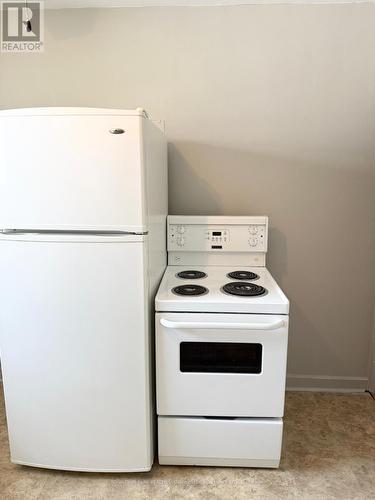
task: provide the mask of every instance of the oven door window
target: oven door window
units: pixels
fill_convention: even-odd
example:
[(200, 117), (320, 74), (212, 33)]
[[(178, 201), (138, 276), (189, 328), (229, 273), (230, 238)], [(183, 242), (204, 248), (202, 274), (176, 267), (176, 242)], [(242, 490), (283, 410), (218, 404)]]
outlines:
[(180, 372), (217, 373), (238, 373), (257, 374), (261, 373), (262, 359), (262, 344), (256, 343), (196, 342), (180, 342)]

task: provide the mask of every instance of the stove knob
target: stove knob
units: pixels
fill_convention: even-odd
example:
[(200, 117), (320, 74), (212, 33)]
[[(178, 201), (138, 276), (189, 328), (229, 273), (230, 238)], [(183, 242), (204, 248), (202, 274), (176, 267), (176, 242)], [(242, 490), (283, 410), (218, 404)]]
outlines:
[(254, 235), (258, 233), (258, 227), (254, 225), (250, 226), (249, 225), (249, 230), (250, 234), (253, 234)]
[(253, 247), (255, 247), (258, 243), (258, 238), (253, 237), (249, 239), (249, 245)]
[(179, 226), (178, 229), (178, 233), (183, 234), (185, 231), (185, 227), (183, 226)]
[(179, 236), (177, 240), (178, 247), (179, 246), (183, 246), (185, 242), (185, 238), (183, 236)]

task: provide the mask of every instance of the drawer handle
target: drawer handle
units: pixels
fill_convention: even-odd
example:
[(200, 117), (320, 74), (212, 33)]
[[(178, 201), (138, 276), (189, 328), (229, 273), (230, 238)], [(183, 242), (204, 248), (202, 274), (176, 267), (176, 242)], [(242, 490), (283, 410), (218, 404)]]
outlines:
[(231, 329), (240, 330), (273, 330), (278, 329), (286, 325), (285, 324), (284, 320), (278, 320), (271, 323), (236, 323), (214, 322), (184, 322), (174, 321), (163, 318), (160, 319), (160, 324), (164, 327), (172, 329), (223, 329), (227, 330)]

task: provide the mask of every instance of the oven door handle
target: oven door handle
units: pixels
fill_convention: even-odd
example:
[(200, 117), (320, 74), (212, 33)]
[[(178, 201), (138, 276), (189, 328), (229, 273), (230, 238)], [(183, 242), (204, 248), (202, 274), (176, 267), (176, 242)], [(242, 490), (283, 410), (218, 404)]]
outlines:
[(163, 327), (173, 329), (223, 329), (228, 330), (232, 329), (237, 330), (273, 330), (281, 328), (285, 325), (285, 320), (280, 319), (276, 321), (268, 323), (237, 323), (215, 322), (194, 322), (174, 321), (163, 318), (160, 318), (160, 323)]

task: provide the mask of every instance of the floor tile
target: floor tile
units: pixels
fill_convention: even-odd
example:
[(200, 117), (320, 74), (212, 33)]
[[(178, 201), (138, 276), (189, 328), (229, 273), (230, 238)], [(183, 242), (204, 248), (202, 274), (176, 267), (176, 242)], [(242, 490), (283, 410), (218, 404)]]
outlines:
[(357, 395), (303, 392), (287, 392), (282, 460), (280, 469), (264, 469), (160, 466), (156, 463), (148, 474), (95, 474), (58, 471), (17, 466), (10, 463), (6, 427), (5, 414), (2, 410), (3, 402), (0, 398), (0, 500), (139, 500), (143, 499), (164, 500), (168, 499), (237, 500), (289, 500), (328, 500), (332, 499), (349, 500), (375, 500), (375, 402), (369, 394)]

